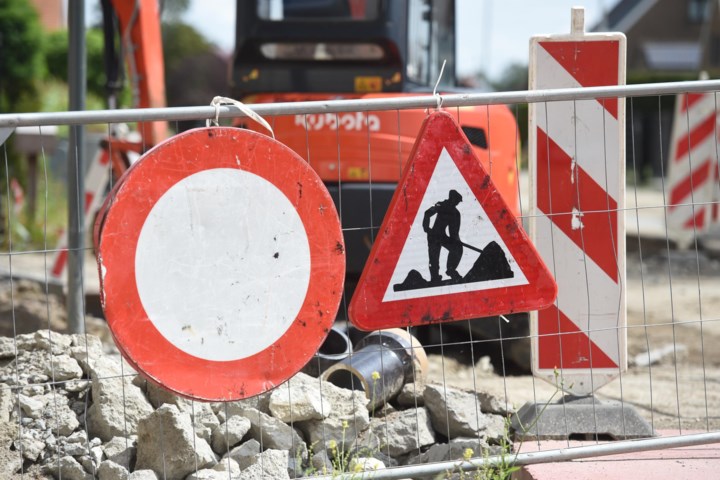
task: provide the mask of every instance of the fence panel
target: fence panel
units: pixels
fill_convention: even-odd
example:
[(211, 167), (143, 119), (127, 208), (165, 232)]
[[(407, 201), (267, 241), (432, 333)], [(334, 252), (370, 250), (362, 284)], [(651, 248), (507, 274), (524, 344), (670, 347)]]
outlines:
[[(0, 128), (10, 136), (3, 146), (3, 240), (0, 257), (0, 474), (4, 478), (127, 478), (131, 472), (149, 470), (147, 478), (176, 479), (327, 476), (353, 478), (370, 469), (374, 478), (420, 478), (509, 473), (517, 466), (720, 442), (720, 376), (720, 354), (714, 347), (720, 339), (720, 263), (717, 220), (718, 149), (705, 149), (701, 159), (695, 158), (692, 110), (676, 129), (686, 129), (670, 152), (659, 149), (663, 158), (644, 158), (643, 139), (670, 136), (658, 122), (652, 135), (635, 130), (637, 116), (660, 118), (678, 94), (688, 102), (700, 93), (716, 98), (720, 82), (704, 82), (443, 96), (442, 107), (457, 119), (496, 184), (504, 184), (507, 199), (524, 225), (538, 214), (529, 210), (530, 181), (523, 146), (529, 144), (512, 120), (531, 101), (541, 110), (551, 102), (625, 96), (628, 122), (626, 208), (592, 213), (624, 215), (627, 229), (627, 326), (610, 329), (627, 339), (628, 370), (584, 400), (592, 410), (590, 432), (574, 430), (576, 398), (564, 396), (561, 388), (531, 376), (529, 317), (524, 313), (409, 328), (382, 334), (357, 331), (348, 320), (348, 304), (414, 141), (419, 121), (440, 102), (434, 97), (260, 105), (254, 109), (266, 118), (279, 140), (292, 148), (323, 176), (337, 208), (345, 238), (348, 274), (337, 320), (317, 354), (292, 380), (266, 393), (241, 401), (207, 403), (179, 397), (141, 376), (123, 358), (103, 317), (90, 227), (85, 230), (79, 285), (51, 274), (67, 248), (59, 242), (68, 227), (68, 199), (78, 192), (66, 192), (63, 141), (56, 145), (50, 132), (59, 125), (82, 124), (104, 138), (124, 122), (167, 120), (172, 128), (183, 119), (235, 119), (253, 128), (236, 108), (229, 106), (169, 109), (0, 115)], [(116, 181), (117, 152), (91, 135), (89, 178), (109, 185), (86, 185), (86, 193), (101, 194)], [(668, 218), (676, 210), (708, 212), (688, 243), (687, 229), (679, 242)], [(707, 176), (689, 175), (686, 184), (668, 183), (667, 167), (689, 162), (685, 171), (707, 164)], [(83, 302), (81, 328), (73, 333), (65, 306), (66, 298), (78, 293)], [(628, 410), (650, 426), (653, 436), (633, 440)], [(25, 135), (32, 135), (33, 168), (17, 155), (17, 146)], [(618, 427), (611, 431), (601, 428), (607, 405), (619, 406)], [(560, 411), (561, 434), (550, 435), (544, 423), (552, 408)], [(516, 414), (528, 402), (536, 415), (524, 423)], [(644, 165), (661, 165), (664, 176), (648, 178)], [(69, 213), (82, 222), (83, 212), (78, 205)], [(474, 117), (469, 106), (481, 106)]]

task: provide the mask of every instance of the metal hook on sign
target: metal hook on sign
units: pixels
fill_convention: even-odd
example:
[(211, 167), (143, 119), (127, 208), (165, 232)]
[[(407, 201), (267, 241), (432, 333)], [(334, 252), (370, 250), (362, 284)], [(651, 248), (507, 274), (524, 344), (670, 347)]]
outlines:
[[(213, 121), (212, 119), (212, 122), (216, 127), (219, 126), (219, 110), (220, 104), (219, 102), (215, 102), (214, 98), (210, 105), (214, 106), (215, 112), (215, 116)], [(211, 119), (207, 119), (206, 122), (206, 127), (210, 127), (211, 126)]]
[[(211, 105), (215, 107), (215, 114), (214, 123), (217, 127), (219, 123), (219, 107), (222, 105), (231, 105), (236, 107), (247, 116), (261, 125), (269, 131), (273, 139), (275, 139), (274, 131), (268, 122), (249, 107), (241, 102), (227, 97), (217, 96), (212, 99)], [(206, 123), (209, 128), (210, 125), (210, 119), (208, 119)]]
[(436, 99), (437, 103), (437, 110), (441, 109), (443, 101), (443, 99), (441, 95), (437, 93), (437, 89), (442, 78), (444, 71), (445, 66), (446, 64), (446, 60), (443, 60), (443, 62), (436, 82), (433, 91), (433, 95)]

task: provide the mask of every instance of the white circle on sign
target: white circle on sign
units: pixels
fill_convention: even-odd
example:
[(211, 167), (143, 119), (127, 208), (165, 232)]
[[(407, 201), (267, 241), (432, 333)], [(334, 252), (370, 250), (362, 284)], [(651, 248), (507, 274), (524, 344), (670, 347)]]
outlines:
[(152, 208), (140, 232), (135, 258), (136, 282), (140, 299), (150, 321), (167, 340), (187, 354), (212, 361), (230, 361), (249, 357), (271, 346), (287, 331), (303, 305), (309, 284), (311, 260), (307, 234), (301, 219), (293, 205), (279, 189), (263, 177), (243, 170), (217, 168), (198, 172), (183, 179), (168, 189)]

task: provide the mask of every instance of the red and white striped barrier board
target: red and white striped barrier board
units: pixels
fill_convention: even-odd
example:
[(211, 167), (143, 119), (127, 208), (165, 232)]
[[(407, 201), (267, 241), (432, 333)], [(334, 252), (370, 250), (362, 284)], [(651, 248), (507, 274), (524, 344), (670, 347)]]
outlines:
[(19, 215), (25, 205), (25, 195), (24, 190), (17, 179), (18, 178), (13, 177), (10, 181), (10, 189), (12, 193), (13, 201), (13, 207), (15, 215)]
[(688, 247), (696, 236), (707, 230), (712, 223), (718, 222), (718, 154), (717, 137), (718, 133), (717, 108), (717, 98), (714, 92), (708, 93), (694, 93), (677, 95), (668, 162), (668, 179), (666, 184), (667, 218), (668, 235), (682, 248)]
[[(555, 305), (531, 314), (531, 330), (533, 338), (533, 373), (575, 395), (588, 395), (626, 370), (625, 242), (624, 205), (624, 100), (609, 98), (530, 104), (530, 113), (531, 231), (537, 248), (558, 283), (558, 296)], [(532, 37), (530, 44), (530, 88), (535, 89), (572, 88), (625, 84), (625, 36), (620, 33), (585, 34), (583, 27), (583, 10), (574, 8), (571, 34)]]

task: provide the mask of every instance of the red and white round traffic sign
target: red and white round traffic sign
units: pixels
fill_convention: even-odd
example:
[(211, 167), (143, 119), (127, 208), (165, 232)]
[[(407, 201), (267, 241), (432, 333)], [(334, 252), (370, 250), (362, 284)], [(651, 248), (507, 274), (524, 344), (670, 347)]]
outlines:
[(306, 364), (323, 341), (334, 320), (341, 297), (345, 266), (343, 239), (339, 219), (327, 189), (308, 163), (279, 142), (251, 131), (228, 128), (203, 128), (180, 134), (148, 152), (116, 185), (100, 215), (96, 241), (104, 311), (114, 338), (127, 360), (148, 378), (177, 393), (194, 399), (218, 401), (241, 399), (267, 391), (288, 379)]

